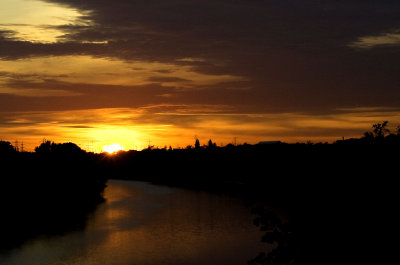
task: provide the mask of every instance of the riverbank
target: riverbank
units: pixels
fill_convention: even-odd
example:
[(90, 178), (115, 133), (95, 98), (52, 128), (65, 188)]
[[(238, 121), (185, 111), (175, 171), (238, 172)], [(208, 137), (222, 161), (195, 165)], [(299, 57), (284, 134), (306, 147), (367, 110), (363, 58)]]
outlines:
[[(364, 144), (349, 144), (322, 145), (280, 145), (244, 148), (239, 147), (228, 150), (189, 150), (183, 151), (151, 150), (140, 153), (123, 153), (109, 158), (115, 169), (114, 174), (125, 179), (143, 180), (162, 185), (175, 186), (243, 196), (264, 205), (271, 206), (287, 213), (291, 227), (288, 233), (294, 233), (296, 252), (305, 256), (300, 259), (311, 264), (325, 262), (327, 258), (339, 262), (344, 259), (354, 262), (365, 259), (364, 250), (371, 254), (370, 259), (381, 259), (381, 252), (387, 254), (387, 250), (377, 247), (369, 242), (389, 242), (390, 234), (384, 231), (398, 231), (397, 218), (394, 213), (398, 199), (397, 177), (399, 156), (399, 145), (382, 143)], [(386, 229), (374, 229), (382, 226)]]
[[(142, 151), (127, 151), (112, 155), (87, 153), (71, 145), (63, 146), (49, 143), (35, 153), (17, 152), (11, 151), (2, 157), (3, 168), (9, 172), (17, 172), (12, 175), (2, 176), (2, 183), (6, 189), (0, 196), (3, 204), (10, 200), (9, 209), (11, 219), (5, 219), (3, 228), (12, 227), (16, 224), (28, 228), (20, 233), (29, 236), (29, 227), (43, 233), (38, 227), (62, 227), (63, 214), (70, 215), (69, 209), (78, 216), (85, 217), (91, 207), (79, 208), (85, 205), (94, 206), (100, 202), (106, 179), (124, 179), (150, 182), (155, 184), (241, 196), (250, 202), (257, 202), (260, 207), (266, 206), (275, 208), (285, 212), (292, 227), (284, 233), (294, 233), (298, 253), (311, 253), (315, 259), (318, 253), (325, 256), (342, 257), (341, 253), (331, 253), (335, 246), (340, 245), (344, 253), (359, 255), (352, 247), (357, 244), (366, 249), (372, 248), (364, 243), (373, 240), (383, 242), (389, 238), (383, 231), (366, 232), (377, 226), (393, 231), (397, 229), (397, 219), (394, 215), (398, 199), (397, 178), (397, 163), (400, 158), (398, 136), (392, 136), (388, 141), (382, 140), (372, 142), (358, 141), (340, 142), (333, 144), (298, 144), (248, 145), (219, 147), (213, 146), (174, 150), (150, 148)], [(24, 223), (38, 212), (38, 222)], [(58, 209), (61, 215), (57, 216)]]

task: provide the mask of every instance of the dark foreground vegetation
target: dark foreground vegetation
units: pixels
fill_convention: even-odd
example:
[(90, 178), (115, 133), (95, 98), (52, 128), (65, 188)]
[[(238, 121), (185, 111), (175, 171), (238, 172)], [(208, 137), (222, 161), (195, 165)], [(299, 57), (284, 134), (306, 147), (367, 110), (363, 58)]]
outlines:
[[(380, 263), (391, 256), (390, 238), (397, 236), (398, 185), (400, 153), (400, 132), (391, 133), (387, 129), (387, 122), (373, 125), (372, 131), (357, 139), (340, 140), (332, 144), (304, 144), (266, 143), (254, 145), (228, 145), (220, 148), (210, 141), (202, 146), (198, 140), (194, 146), (180, 149), (150, 147), (141, 151), (122, 151), (115, 155), (87, 153), (72, 143), (60, 144), (45, 142), (32, 153), (16, 152), (8, 142), (0, 142), (2, 169), (2, 185), (1, 200), (3, 229), (7, 234), (7, 227), (18, 227), (21, 238), (32, 233), (47, 233), (65, 223), (84, 225), (85, 215), (100, 201), (106, 178), (141, 180), (161, 184), (197, 189), (205, 189), (215, 192), (227, 192), (245, 197), (252, 203), (256, 217), (255, 224), (265, 231), (263, 241), (278, 246), (271, 254), (262, 253), (248, 264), (339, 264), (343, 263), (360, 264), (375, 257)], [(283, 215), (283, 219), (270, 210), (271, 206)]]
[(30, 238), (40, 235), (46, 235), (61, 234), (72, 230), (84, 228), (89, 213), (103, 200), (102, 193), (106, 184), (106, 179), (104, 175), (100, 174), (101, 170), (98, 163), (98, 159), (92, 154), (88, 154), (72, 143), (57, 144), (46, 141), (32, 153), (15, 151), (12, 145), (7, 142), (0, 142), (1, 180), (0, 205), (1, 209), (0, 228), (1, 239), (0, 248), (9, 248), (17, 246)]

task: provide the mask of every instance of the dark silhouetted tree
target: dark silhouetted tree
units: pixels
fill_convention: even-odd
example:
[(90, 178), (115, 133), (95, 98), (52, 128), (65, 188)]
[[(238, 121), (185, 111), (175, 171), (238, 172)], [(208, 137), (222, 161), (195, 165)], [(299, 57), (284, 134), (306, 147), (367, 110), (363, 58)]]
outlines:
[(15, 151), (15, 150), (11, 144), (10, 142), (2, 141), (0, 141), (0, 153), (7, 153)]
[(374, 134), (371, 132), (365, 132), (364, 134), (364, 138), (369, 138), (367, 139), (374, 138)]
[(54, 143), (52, 143), (52, 142), (45, 139), (43, 139), (43, 141), (41, 145), (35, 148), (35, 152), (38, 153), (48, 153), (52, 151), (52, 148)]
[(38, 153), (50, 153), (71, 154), (77, 154), (85, 152), (79, 146), (75, 144), (70, 142), (68, 143), (55, 143), (50, 141), (44, 140), (43, 140), (42, 144), (39, 146), (35, 148), (35, 152)]
[(373, 128), (373, 133), (375, 138), (384, 138), (385, 135), (390, 133), (390, 130), (386, 128), (388, 124), (388, 121), (384, 121), (382, 124), (378, 123), (379, 124), (375, 124), (371, 127)]
[(68, 143), (54, 144), (53, 142), (53, 151), (66, 154), (76, 154), (84, 152), (79, 146), (73, 143), (69, 142)]
[(252, 210), (252, 212), (258, 215), (253, 224), (260, 228), (261, 231), (265, 231), (261, 241), (267, 243), (277, 245), (274, 249), (268, 253), (263, 252), (253, 259), (248, 261), (248, 265), (283, 265), (296, 264), (296, 251), (293, 230), (289, 223), (283, 223), (281, 219), (277, 215), (277, 214), (263, 207), (257, 207)]
[(195, 149), (200, 149), (200, 142), (198, 138), (196, 138), (195, 145)]
[(212, 149), (216, 147), (216, 144), (212, 142), (211, 138), (208, 142), (208, 146), (206, 146), (210, 149)]

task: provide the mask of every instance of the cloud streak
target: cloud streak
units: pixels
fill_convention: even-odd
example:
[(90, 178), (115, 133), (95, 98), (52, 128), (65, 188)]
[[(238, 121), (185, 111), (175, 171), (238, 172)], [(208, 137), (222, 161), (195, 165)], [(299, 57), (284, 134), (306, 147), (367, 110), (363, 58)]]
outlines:
[(400, 35), (399, 31), (393, 31), (395, 32), (384, 33), (377, 35), (376, 35), (361, 37), (356, 41), (352, 43), (349, 44), (350, 47), (362, 49), (369, 49), (377, 47), (392, 46), (399, 46), (400, 44)]

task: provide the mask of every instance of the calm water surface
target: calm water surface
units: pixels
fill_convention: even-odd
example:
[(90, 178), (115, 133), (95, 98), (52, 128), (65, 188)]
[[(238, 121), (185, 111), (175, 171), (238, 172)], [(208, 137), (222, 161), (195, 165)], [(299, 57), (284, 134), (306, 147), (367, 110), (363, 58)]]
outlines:
[(30, 241), (18, 248), (0, 253), (0, 264), (15, 265), (95, 265), (99, 264), (110, 265), (160, 265), (185, 264), (246, 265), (247, 261), (255, 257), (258, 253), (267, 249), (268, 245), (260, 242), (262, 234), (252, 223), (255, 216), (251, 214), (250, 209), (246, 208), (242, 200), (228, 196), (212, 194), (204, 192), (159, 186), (141, 182), (111, 180), (105, 191), (106, 202), (100, 205), (90, 217), (86, 229), (60, 236), (40, 237)]

